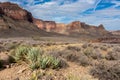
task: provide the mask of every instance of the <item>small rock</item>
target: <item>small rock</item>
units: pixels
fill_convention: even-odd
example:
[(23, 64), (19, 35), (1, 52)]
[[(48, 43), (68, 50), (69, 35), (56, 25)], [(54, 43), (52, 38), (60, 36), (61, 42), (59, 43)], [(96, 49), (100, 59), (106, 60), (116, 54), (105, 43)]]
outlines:
[(18, 77), (13, 80), (20, 80)]
[(8, 54), (4, 53), (0, 53), (0, 59), (2, 64), (5, 65), (9, 65), (10, 61), (10, 56)]
[(18, 74), (22, 73), (27, 69), (25, 68), (20, 70), (16, 73)]

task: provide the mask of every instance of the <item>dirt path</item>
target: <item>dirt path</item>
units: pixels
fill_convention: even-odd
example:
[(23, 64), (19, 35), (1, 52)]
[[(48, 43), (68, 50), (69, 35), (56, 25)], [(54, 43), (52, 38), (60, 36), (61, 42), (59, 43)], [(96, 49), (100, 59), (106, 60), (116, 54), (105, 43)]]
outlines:
[[(10, 68), (7, 68), (0, 71), (0, 80), (17, 80), (21, 79), (19, 80), (28, 80), (28, 79), (30, 76), (31, 71), (29, 70), (26, 64), (22, 64), (20, 65), (16, 64), (14, 65)], [(18, 79), (18, 78), (19, 78), (19, 79)]]
[(70, 78), (67, 80), (97, 80), (99, 79), (94, 79), (89, 73), (89, 71), (90, 67), (86, 67), (80, 66), (72, 62), (67, 62), (69, 66), (68, 68), (63, 70), (63, 74), (68, 78)]

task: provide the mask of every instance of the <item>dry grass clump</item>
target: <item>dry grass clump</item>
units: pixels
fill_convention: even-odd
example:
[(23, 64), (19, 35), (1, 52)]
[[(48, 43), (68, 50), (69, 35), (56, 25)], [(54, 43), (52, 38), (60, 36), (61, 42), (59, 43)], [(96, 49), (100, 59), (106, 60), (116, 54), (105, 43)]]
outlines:
[(83, 53), (81, 51), (79, 52), (75, 50), (71, 50), (71, 49), (66, 48), (62, 51), (61, 51), (58, 53), (60, 57), (61, 57), (67, 60), (67, 61), (74, 62), (80, 65), (85, 66), (90, 65), (91, 62), (89, 61), (91, 61), (89, 57), (88, 57)]
[(87, 55), (82, 54), (79, 56), (78, 63), (83, 66), (87, 66), (90, 65), (92, 61), (91, 60), (91, 59), (86, 56)]
[(107, 53), (106, 58), (108, 60), (120, 60), (120, 53), (118, 52), (111, 51)]
[(88, 44), (86, 43), (82, 45), (83, 50), (84, 49), (88, 47)]
[(13, 42), (7, 42), (9, 43), (4, 43), (0, 44), (0, 52), (7, 51), (9, 52), (11, 50), (17, 47), (19, 47), (17, 46), (21, 44), (19, 43), (15, 42), (17, 43)]
[(77, 46), (68, 46), (67, 49), (69, 50), (80, 51), (81, 51), (81, 48)]
[(107, 47), (105, 46), (101, 46), (100, 49), (104, 51), (107, 51)]
[(43, 71), (34, 71), (31, 76), (29, 80), (67, 80), (65, 76), (64, 78), (64, 75), (60, 73), (55, 72)]
[(86, 47), (88, 48), (84, 49), (83, 53), (88, 57), (94, 59), (103, 59), (104, 57), (104, 56), (99, 49), (95, 49), (92, 47)]
[(59, 55), (60, 56), (68, 61), (75, 62), (77, 62), (79, 57), (79, 52), (71, 50), (63, 49), (65, 50), (61, 51), (58, 53)]
[(120, 52), (120, 46), (116, 46), (118, 47), (114, 47), (113, 51), (116, 52)]
[(108, 61), (103, 61), (99, 62), (100, 63), (96, 65), (90, 70), (92, 71), (90, 71), (93, 76), (99, 78), (99, 80), (120, 80), (120, 60), (116, 61), (110, 61), (112, 62)]

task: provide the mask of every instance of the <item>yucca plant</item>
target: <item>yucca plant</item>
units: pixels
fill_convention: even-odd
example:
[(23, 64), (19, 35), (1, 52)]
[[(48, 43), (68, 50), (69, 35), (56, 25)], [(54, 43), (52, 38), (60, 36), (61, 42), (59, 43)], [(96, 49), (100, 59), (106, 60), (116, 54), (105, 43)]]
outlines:
[(28, 52), (27, 56), (28, 55), (27, 57), (30, 62), (35, 62), (39, 60), (37, 59), (41, 57), (40, 50), (36, 48), (31, 48)]
[(50, 60), (51, 59), (47, 56), (42, 56), (41, 60), (40, 58), (40, 62), (39, 65), (40, 63), (40, 68), (44, 69), (49, 67), (51, 63)]
[(14, 57), (16, 61), (20, 61), (18, 60), (24, 61), (26, 58), (27, 54), (30, 49), (29, 47), (23, 46), (19, 46), (15, 51), (15, 53)]
[(55, 69), (59, 67), (60, 65), (60, 59), (59, 61), (56, 57), (55, 59), (53, 56), (46, 55), (48, 56), (43, 56), (41, 59), (40, 63), (40, 67), (43, 69), (47, 68), (51, 68)]
[(60, 60), (58, 58), (52, 57), (52, 68), (55, 69), (59, 67), (60, 67)]
[(29, 64), (30, 68), (34, 70), (35, 69), (42, 68), (40, 69), (51, 68), (55, 69), (58, 68), (60, 65), (60, 60), (54, 57), (49, 55), (45, 55), (43, 51), (43, 50), (37, 48), (31, 47), (22, 46), (18, 47), (15, 51), (14, 57), (16, 61), (24, 61)]
[(41, 59), (41, 55), (42, 53), (40, 52), (43, 52), (36, 48), (32, 48), (28, 51), (27, 58), (28, 59), (30, 66), (30, 68), (34, 69), (39, 68), (39, 60)]

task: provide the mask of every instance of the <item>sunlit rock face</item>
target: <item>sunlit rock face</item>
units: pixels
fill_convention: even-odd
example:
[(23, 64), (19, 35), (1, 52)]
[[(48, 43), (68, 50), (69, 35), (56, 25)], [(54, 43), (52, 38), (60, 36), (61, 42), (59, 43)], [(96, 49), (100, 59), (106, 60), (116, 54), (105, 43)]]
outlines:
[(3, 3), (0, 3), (0, 14), (3, 14), (15, 20), (26, 20), (30, 22), (34, 21), (32, 20), (32, 16), (31, 13), (23, 9), (16, 4), (10, 3), (11, 2), (7, 2)]
[[(22, 8), (16, 4), (8, 2), (3, 2), (5, 3), (0, 3), (0, 22), (2, 26), (0, 26), (1, 30), (4, 29), (11, 29), (11, 25), (12, 27), (14, 26), (16, 27), (13, 27), (17, 29), (19, 28), (15, 26), (18, 26), (18, 25), (11, 23), (12, 21), (13, 20), (17, 21), (15, 22), (19, 21), (20, 24), (21, 22), (20, 26), (24, 26), (26, 29), (30, 26), (25, 25), (29, 23), (29, 25), (34, 25), (36, 26), (38, 30), (42, 30), (48, 32), (52, 32), (66, 35), (70, 35), (71, 37), (71, 35), (75, 36), (75, 35), (77, 36), (84, 35), (97, 36), (95, 37), (99, 36), (103, 36), (109, 34), (109, 32), (105, 30), (104, 26), (101, 23), (99, 26), (89, 25), (83, 22), (78, 21), (74, 21), (68, 24), (61, 23), (57, 23), (54, 21), (45, 21), (41, 19), (37, 19), (33, 17), (31, 13), (26, 10)], [(11, 18), (12, 20), (10, 20)], [(24, 25), (23, 23), (24, 21)], [(5, 17), (2, 17), (3, 16)]]

